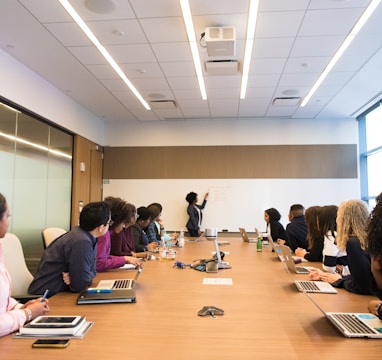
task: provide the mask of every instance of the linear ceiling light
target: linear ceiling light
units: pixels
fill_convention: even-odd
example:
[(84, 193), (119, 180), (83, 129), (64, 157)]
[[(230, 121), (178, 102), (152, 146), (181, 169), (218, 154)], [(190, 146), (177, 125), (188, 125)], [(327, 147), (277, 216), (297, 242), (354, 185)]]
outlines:
[(142, 104), (147, 110), (152, 110), (148, 104), (134, 86), (131, 82), (126, 76), (116, 62), (102, 45), (93, 33), (78, 14), (71, 5), (68, 0), (58, 0), (65, 9), (77, 24), (103, 56), (133, 93)]
[(259, 1), (257, 0), (251, 0), (250, 5), (248, 18), (246, 40), (245, 51), (243, 65), (242, 78), (240, 94), (240, 99), (244, 99), (246, 95), (247, 86), (250, 66), (253, 47), (254, 43), (255, 31), (257, 20)]
[(60, 151), (52, 149), (42, 145), (35, 143), (29, 141), (22, 138), (11, 135), (1, 132), (0, 133), (0, 137), (2, 137), (8, 139), (12, 141), (15, 141), (19, 143), (27, 145), (39, 150), (45, 151), (52, 154), (57, 156), (62, 157), (69, 159), (72, 159), (72, 156)]
[(316, 82), (301, 103), (300, 107), (304, 107), (308, 102), (329, 73), (342, 55), (358, 33), (378, 6), (381, 0), (372, 0), (369, 5), (364, 12), (350, 32), (335, 54), (326, 67)]
[(0, 102), (0, 106), (1, 106), (9, 110), (17, 113), (21, 113), (20, 111), (15, 109), (12, 107)]
[(207, 95), (203, 75), (202, 68), (199, 55), (198, 47), (196, 39), (195, 34), (189, 2), (189, 0), (180, 0), (180, 3), (184, 20), (189, 41), (189, 43), (192, 54), (194, 65), (198, 80), (201, 94), (203, 100), (207, 100)]

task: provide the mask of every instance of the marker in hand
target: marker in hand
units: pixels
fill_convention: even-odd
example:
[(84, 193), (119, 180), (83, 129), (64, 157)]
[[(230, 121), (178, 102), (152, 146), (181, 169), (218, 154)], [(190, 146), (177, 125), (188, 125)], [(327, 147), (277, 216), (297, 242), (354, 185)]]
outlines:
[(47, 296), (49, 292), (48, 288), (46, 291), (45, 289), (45, 291), (40, 301), (40, 302), (44, 302), (47, 297)]

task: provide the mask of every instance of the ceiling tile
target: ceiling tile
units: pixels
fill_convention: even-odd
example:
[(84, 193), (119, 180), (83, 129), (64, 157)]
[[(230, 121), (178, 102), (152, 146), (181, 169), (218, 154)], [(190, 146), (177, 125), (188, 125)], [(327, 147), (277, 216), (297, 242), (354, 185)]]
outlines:
[[(113, 0), (117, 7), (108, 13), (101, 14), (88, 9), (83, 0), (71, 0), (72, 4), (127, 77), (139, 89), (146, 100), (173, 99), (178, 107), (172, 112), (160, 112), (147, 111), (69, 16), (57, 0), (1, 0), (0, 5), (0, 48), (4, 51), (106, 122), (147, 121), (173, 121), (202, 119), (252, 119), (276, 117), (286, 119), (348, 116), (380, 93), (380, 72), (382, 40), (381, 31), (382, 3), (304, 108), (271, 105), (274, 97), (297, 92), (300, 97), (307, 93), (368, 4), (369, 0), (338, 1), (328, 0), (260, 0), (258, 19), (250, 67), (246, 99), (239, 100), (249, 0), (194, 0), (190, 2), (208, 99), (202, 101), (178, 0)], [(234, 26), (236, 30), (236, 54), (229, 57), (212, 57), (207, 53), (204, 32), (209, 26)], [(238, 75), (227, 76), (212, 75), (205, 72), (205, 62), (214, 60), (238, 60)]]

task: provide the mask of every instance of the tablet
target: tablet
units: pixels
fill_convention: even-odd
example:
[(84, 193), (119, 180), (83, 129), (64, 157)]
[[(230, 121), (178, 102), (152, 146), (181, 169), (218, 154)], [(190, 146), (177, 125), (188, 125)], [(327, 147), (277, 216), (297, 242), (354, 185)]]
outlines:
[(62, 327), (73, 327), (77, 325), (81, 320), (84, 317), (78, 316), (39, 316), (30, 323), (32, 327), (57, 327), (55, 326)]

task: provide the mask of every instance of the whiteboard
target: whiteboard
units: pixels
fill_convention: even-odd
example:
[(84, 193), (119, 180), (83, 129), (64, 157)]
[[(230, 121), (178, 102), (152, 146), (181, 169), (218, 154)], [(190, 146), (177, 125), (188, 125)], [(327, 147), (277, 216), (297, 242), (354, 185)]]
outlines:
[(202, 229), (214, 227), (221, 231), (237, 232), (239, 227), (243, 227), (252, 232), (256, 226), (260, 231), (265, 231), (266, 226), (263, 216), (265, 210), (271, 207), (278, 209), (282, 216), (281, 221), (285, 226), (288, 222), (288, 212), (291, 204), (300, 203), (306, 208), (315, 205), (339, 205), (342, 201), (360, 197), (359, 180), (355, 179), (137, 179), (132, 180), (122, 179), (104, 180), (103, 191), (104, 196), (118, 196), (133, 204), (137, 207), (146, 206), (153, 202), (158, 202), (162, 204), (163, 208), (162, 216), (164, 220), (166, 229), (175, 231), (186, 230), (185, 225), (188, 219), (186, 209), (188, 204), (185, 199), (188, 192), (195, 191), (199, 196), (199, 203), (203, 201), (204, 194), (209, 190), (209, 198), (203, 213)]

